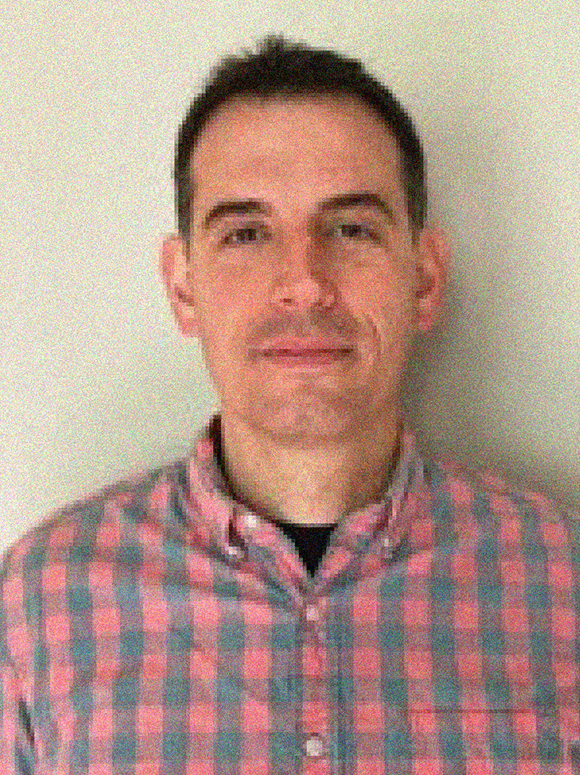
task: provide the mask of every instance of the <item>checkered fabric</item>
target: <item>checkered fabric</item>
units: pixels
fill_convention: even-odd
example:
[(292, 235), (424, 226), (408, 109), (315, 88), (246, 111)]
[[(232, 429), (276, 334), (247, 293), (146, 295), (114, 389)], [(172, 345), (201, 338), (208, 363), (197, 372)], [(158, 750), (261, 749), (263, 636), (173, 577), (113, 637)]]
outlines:
[(513, 491), (491, 477), (463, 474), (455, 467), (422, 459), (409, 432), (405, 434), (398, 468), (383, 501), (342, 519), (316, 575), (310, 578), (289, 539), (271, 523), (247, 511), (226, 494), (209, 431), (201, 437), (192, 458), (150, 473), (62, 512), (21, 539), (5, 557), (1, 581), (1, 625), (0, 772), (4, 775), (298, 775), (569, 775), (580, 772), (580, 556), (575, 517), (557, 511), (543, 497)]

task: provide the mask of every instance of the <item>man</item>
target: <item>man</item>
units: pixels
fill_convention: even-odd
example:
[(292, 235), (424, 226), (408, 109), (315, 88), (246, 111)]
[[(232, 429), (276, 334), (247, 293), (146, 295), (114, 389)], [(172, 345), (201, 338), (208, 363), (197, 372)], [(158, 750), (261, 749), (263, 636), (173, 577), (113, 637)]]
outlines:
[(422, 458), (401, 413), (400, 387), (412, 337), (430, 328), (440, 307), (447, 254), (442, 237), (427, 224), (422, 150), (412, 123), (394, 97), (357, 63), (331, 53), (269, 38), (256, 53), (224, 61), (190, 109), (179, 134), (176, 158), (178, 233), (164, 240), (160, 266), (170, 302), (182, 334), (198, 337), (222, 404), (189, 458), (63, 511), (17, 543), (5, 559), (2, 592), (2, 772), (109, 775), (173, 773), (217, 774), (564, 773), (580, 772), (580, 583), (576, 523), (539, 495), (516, 492), (490, 477), (470, 475)]

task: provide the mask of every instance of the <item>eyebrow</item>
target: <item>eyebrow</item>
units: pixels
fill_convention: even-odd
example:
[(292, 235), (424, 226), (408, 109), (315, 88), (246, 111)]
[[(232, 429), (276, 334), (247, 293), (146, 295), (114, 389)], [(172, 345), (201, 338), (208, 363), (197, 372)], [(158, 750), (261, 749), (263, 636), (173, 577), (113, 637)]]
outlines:
[(390, 206), (377, 194), (370, 192), (363, 191), (335, 196), (325, 200), (321, 204), (322, 211), (331, 211), (356, 207), (367, 207), (377, 209), (387, 216), (390, 221), (395, 222), (396, 218)]
[(261, 214), (266, 215), (270, 215), (272, 210), (259, 200), (251, 199), (244, 199), (242, 200), (233, 200), (221, 201), (209, 210), (203, 221), (203, 228), (207, 228), (212, 222), (231, 215)]
[[(396, 218), (390, 206), (376, 193), (364, 191), (337, 195), (324, 200), (319, 204), (319, 209), (324, 212), (333, 211), (355, 207), (368, 207), (377, 209), (387, 216), (390, 221), (395, 222)], [(219, 202), (210, 209), (203, 220), (202, 225), (204, 229), (208, 228), (212, 222), (231, 215), (242, 215), (255, 214), (270, 215), (272, 211), (264, 202), (254, 199), (242, 199), (238, 200), (227, 200)]]

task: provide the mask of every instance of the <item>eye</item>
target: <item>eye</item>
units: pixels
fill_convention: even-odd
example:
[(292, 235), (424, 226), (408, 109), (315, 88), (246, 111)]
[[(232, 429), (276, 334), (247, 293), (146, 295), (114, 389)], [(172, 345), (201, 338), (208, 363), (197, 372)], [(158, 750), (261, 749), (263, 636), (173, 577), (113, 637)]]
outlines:
[(335, 236), (342, 239), (362, 241), (365, 240), (377, 241), (379, 237), (378, 233), (368, 225), (357, 222), (347, 222), (334, 225), (330, 230), (331, 236)]
[(226, 233), (222, 240), (222, 244), (229, 246), (241, 246), (255, 243), (268, 237), (266, 231), (263, 227), (256, 225), (244, 225), (233, 229)]

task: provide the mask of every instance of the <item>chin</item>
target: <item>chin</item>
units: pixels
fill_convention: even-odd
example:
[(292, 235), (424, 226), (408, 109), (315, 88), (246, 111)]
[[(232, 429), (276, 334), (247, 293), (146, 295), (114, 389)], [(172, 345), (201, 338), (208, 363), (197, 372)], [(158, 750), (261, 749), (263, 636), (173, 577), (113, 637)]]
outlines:
[(254, 402), (248, 416), (249, 424), (262, 434), (267, 435), (287, 445), (305, 447), (317, 446), (323, 443), (341, 442), (353, 437), (362, 424), (362, 418), (358, 412), (353, 412), (353, 406), (344, 402), (311, 400), (278, 404), (271, 402)]

